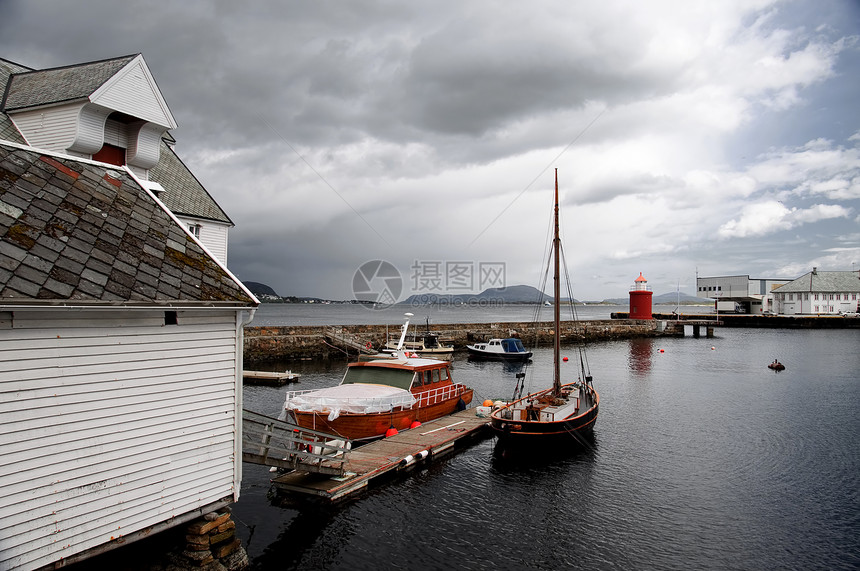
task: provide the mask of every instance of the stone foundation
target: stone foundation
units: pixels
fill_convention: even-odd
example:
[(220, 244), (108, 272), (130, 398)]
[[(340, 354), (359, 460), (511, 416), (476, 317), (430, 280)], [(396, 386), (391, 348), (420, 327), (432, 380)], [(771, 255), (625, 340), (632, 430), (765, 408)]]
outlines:
[(232, 521), (229, 508), (223, 508), (219, 511), (208, 514), (186, 526), (185, 547), (174, 559), (174, 569), (199, 569), (207, 571), (240, 571), (249, 568), (249, 561), (246, 553), (235, 533), (236, 524)]

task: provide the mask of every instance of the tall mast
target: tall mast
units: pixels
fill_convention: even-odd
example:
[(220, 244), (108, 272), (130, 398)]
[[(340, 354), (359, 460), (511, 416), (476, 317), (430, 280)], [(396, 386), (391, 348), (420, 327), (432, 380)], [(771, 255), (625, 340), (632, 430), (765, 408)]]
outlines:
[(560, 262), (559, 264), (560, 250), (559, 213), (558, 180), (557, 167), (555, 173), (554, 219), (554, 238), (553, 242), (554, 258), (554, 358), (553, 392), (556, 397), (560, 396), (561, 392), (560, 367), (560, 338), (561, 334), (560, 327)]

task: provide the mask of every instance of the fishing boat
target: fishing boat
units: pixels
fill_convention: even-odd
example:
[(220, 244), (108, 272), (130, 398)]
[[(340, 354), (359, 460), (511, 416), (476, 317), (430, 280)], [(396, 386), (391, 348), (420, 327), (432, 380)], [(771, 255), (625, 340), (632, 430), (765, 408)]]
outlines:
[(384, 350), (388, 352), (395, 352), (401, 350), (416, 354), (421, 357), (443, 360), (453, 360), (454, 347), (453, 344), (446, 344), (441, 341), (439, 335), (430, 331), (429, 318), (427, 320), (426, 332), (420, 333), (413, 333), (408, 339), (403, 341), (402, 349), (398, 349), (399, 341), (396, 339), (389, 340), (386, 344)]
[(409, 322), (408, 317), (402, 331), (396, 354), (349, 363), (340, 385), (321, 389), (287, 392), (284, 408), (286, 420), (304, 428), (324, 432), (354, 441), (376, 439), (464, 409), (472, 402), (473, 390), (453, 381), (449, 361), (417, 357), (402, 348)]
[(525, 361), (531, 358), (533, 353), (526, 350), (519, 338), (512, 337), (503, 339), (491, 339), (487, 342), (483, 342), (467, 345), (467, 350), (470, 358), (475, 359), (511, 361)]
[(768, 369), (769, 368), (776, 371), (780, 371), (785, 369), (785, 367), (782, 363), (775, 359), (773, 362), (768, 365)]
[[(553, 373), (552, 387), (522, 396), (524, 376), (519, 377), (513, 401), (496, 408), (490, 413), (490, 425), (500, 443), (512, 446), (527, 446), (531, 450), (548, 445), (563, 447), (578, 447), (584, 442), (583, 438), (591, 434), (597, 418), (599, 405), (599, 395), (593, 387), (584, 352), (584, 347), (580, 346), (580, 354), (578, 379), (562, 385), (560, 361), (561, 334), (560, 321), (560, 304), (553, 304), (554, 326)], [(558, 173), (556, 168), (553, 218), (554, 230), (552, 243), (554, 278), (554, 299), (560, 299), (560, 264), (561, 244), (559, 228)]]

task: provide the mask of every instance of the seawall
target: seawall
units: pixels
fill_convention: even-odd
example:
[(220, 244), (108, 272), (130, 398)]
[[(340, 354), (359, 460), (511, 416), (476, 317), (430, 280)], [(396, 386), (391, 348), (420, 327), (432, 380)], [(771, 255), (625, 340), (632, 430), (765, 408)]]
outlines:
[[(792, 315), (748, 314), (692, 314), (662, 314), (654, 313), (653, 318), (657, 320), (699, 320), (706, 319), (719, 320), (719, 325), (725, 327), (752, 328), (794, 329), (845, 329), (860, 328), (860, 317), (849, 317), (837, 315)], [(612, 319), (626, 320), (629, 314), (625, 312), (611, 313)]]
[[(359, 351), (345, 346), (360, 347), (370, 343), (373, 349), (378, 350), (386, 343), (386, 333), (393, 336), (398, 333), (398, 328), (384, 325), (344, 325), (340, 326), (252, 326), (244, 328), (244, 358), (247, 369), (254, 363), (300, 359), (341, 357), (346, 351), (355, 356)], [(456, 350), (464, 350), (467, 344), (492, 338), (505, 338), (516, 332), (527, 346), (552, 344), (554, 334), (552, 322), (533, 323), (519, 322), (500, 322), (496, 323), (443, 324), (431, 326), (430, 330), (438, 335), (446, 344), (453, 344)], [(677, 335), (676, 331), (670, 327), (661, 331), (660, 321), (648, 320), (611, 319), (613, 320), (575, 321), (562, 322), (561, 333), (563, 343), (587, 342), (670, 335)]]

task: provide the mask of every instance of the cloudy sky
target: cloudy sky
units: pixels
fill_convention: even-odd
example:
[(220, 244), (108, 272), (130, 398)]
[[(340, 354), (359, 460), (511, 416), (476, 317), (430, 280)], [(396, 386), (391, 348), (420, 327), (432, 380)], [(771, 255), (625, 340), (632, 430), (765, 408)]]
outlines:
[(152, 2), (104, 0), (1, 0), (0, 57), (37, 69), (142, 53), (176, 119), (177, 152), (237, 225), (230, 232), (229, 268), (242, 280), (267, 283), (282, 295), (353, 299), (355, 271), (376, 259), (388, 262), (401, 275), (404, 297), (410, 293), (479, 291), (488, 285), (539, 285), (546, 247), (554, 168), (559, 171), (564, 248), (577, 299), (623, 297), (641, 271), (657, 294), (680, 291), (695, 295), (695, 274), (794, 278), (812, 269), (860, 270), (860, 5), (854, 0), (705, 0), (489, 2), (485, 0), (417, 2), (367, 0), (298, 2), (293, 0)]

